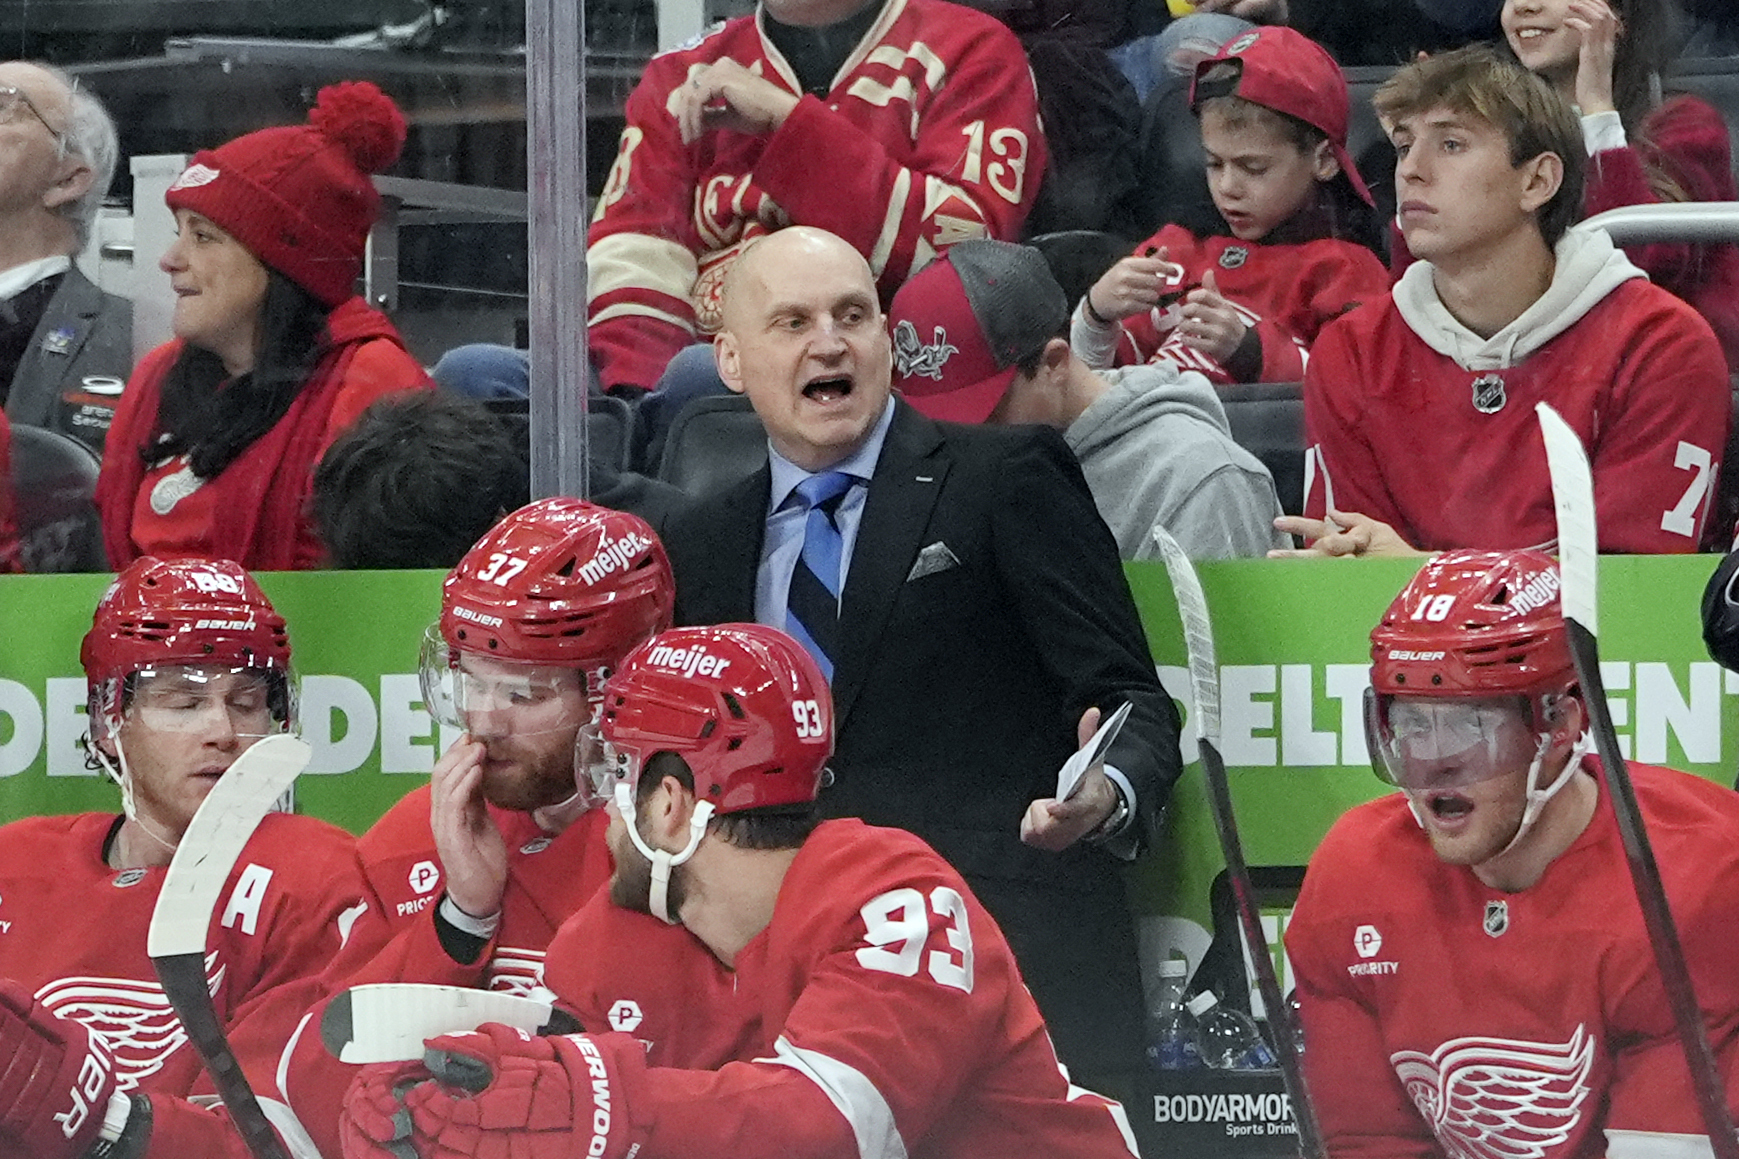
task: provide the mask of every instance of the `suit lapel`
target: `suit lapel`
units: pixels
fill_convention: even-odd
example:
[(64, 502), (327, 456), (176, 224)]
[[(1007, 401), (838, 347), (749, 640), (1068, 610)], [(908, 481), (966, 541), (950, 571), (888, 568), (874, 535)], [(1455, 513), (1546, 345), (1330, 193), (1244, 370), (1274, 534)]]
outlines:
[(834, 695), (836, 721), (844, 721), (859, 690), (892, 605), (922, 546), (929, 520), (950, 465), (938, 427), (903, 403), (898, 403), (867, 497), (842, 598), (839, 654), (835, 659)]
[(692, 624), (751, 622), (755, 620), (755, 588), (765, 530), (766, 510), (770, 488), (770, 468), (765, 466), (732, 488), (709, 514), (713, 516), (702, 531), (704, 550), (702, 567), (718, 581), (698, 585), (702, 601), (684, 609), (683, 621)]

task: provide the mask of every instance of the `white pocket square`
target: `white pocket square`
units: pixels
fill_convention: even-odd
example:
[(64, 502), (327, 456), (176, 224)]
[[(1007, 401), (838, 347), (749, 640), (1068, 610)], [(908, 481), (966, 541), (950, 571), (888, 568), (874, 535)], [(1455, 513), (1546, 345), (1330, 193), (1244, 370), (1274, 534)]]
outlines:
[(944, 541), (938, 541), (921, 549), (906, 579), (907, 583), (961, 566), (960, 561)]

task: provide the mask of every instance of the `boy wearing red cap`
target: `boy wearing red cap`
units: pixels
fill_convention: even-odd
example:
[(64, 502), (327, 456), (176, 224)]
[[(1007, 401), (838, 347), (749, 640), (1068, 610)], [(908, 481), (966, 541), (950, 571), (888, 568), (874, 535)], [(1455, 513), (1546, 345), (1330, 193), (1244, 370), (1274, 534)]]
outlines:
[(1199, 118), (1210, 192), (1226, 232), (1199, 236), (1181, 224), (1168, 224), (1100, 278), (1076, 308), (1070, 341), (1078, 356), (1095, 369), (1167, 360), (1203, 373), (1216, 383), (1300, 380), (1315, 334), (1329, 321), (1388, 289), (1388, 274), (1366, 241), (1375, 237), (1371, 196), (1346, 150), (1349, 96), (1340, 69), (1321, 46), (1286, 26), (1250, 30), (1197, 66), (1190, 103)]
[(390, 322), (353, 290), (380, 200), (370, 176), (393, 165), (405, 140), (406, 127), (398, 108), (375, 85), (357, 81), (322, 89), (306, 125), (267, 128), (198, 154), (165, 195), (179, 233), (160, 263), (175, 290), (174, 339), (148, 354), (132, 374), (109, 435), (97, 495), (109, 561), (118, 567), (144, 554), (230, 558), (257, 570), (316, 567), (325, 555), (305, 509), (314, 468), (325, 448), (377, 397), (398, 390), (433, 386)]

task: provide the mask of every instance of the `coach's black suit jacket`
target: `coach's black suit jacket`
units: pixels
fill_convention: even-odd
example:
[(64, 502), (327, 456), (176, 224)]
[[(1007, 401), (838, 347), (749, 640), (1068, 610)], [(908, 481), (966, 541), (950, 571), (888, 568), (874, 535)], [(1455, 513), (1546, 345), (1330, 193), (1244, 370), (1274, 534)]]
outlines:
[[(1179, 768), (1177, 712), (1159, 682), (1112, 538), (1064, 441), (1049, 428), (967, 427), (933, 422), (900, 402), (871, 481), (843, 593), (833, 689), (836, 717), (835, 781), (822, 795), (824, 811), (915, 831), (960, 869), (1008, 935), (1066, 1061), (1090, 1073), (1127, 1064), (1139, 1040), (1140, 999), (1133, 930), (1115, 858), (1083, 842), (1058, 855), (1021, 845), (1018, 827), (1030, 800), (1054, 795), (1056, 773), (1076, 746), (1076, 725), (1084, 709), (1132, 703), (1131, 715), (1109, 758), (1137, 790), (1140, 833), (1150, 835)], [(677, 580), (677, 621), (688, 625), (751, 620), (771, 476), (765, 469), (671, 519), (666, 538)]]

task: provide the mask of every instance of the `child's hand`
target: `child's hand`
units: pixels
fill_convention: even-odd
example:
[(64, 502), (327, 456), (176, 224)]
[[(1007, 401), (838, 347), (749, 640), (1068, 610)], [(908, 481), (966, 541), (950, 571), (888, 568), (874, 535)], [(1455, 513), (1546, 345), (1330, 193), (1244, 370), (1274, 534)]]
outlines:
[(1613, 73), (1617, 40), (1623, 32), (1622, 23), (1605, 0), (1572, 0), (1563, 22), (1580, 35), (1580, 45), (1574, 98), (1581, 115), (1586, 116), (1616, 110), (1613, 95)]
[(1184, 344), (1202, 352), (1222, 363), (1229, 359), (1242, 340), (1247, 328), (1235, 309), (1219, 294), (1213, 270), (1208, 270), (1204, 275), (1201, 287), (1188, 293), (1181, 310), (1182, 319), (1176, 328)]
[(1178, 267), (1168, 261), (1166, 247), (1160, 247), (1154, 256), (1131, 255), (1120, 260), (1095, 283), (1088, 293), (1086, 301), (1090, 313), (1107, 322), (1115, 322), (1154, 308), (1177, 275)]

